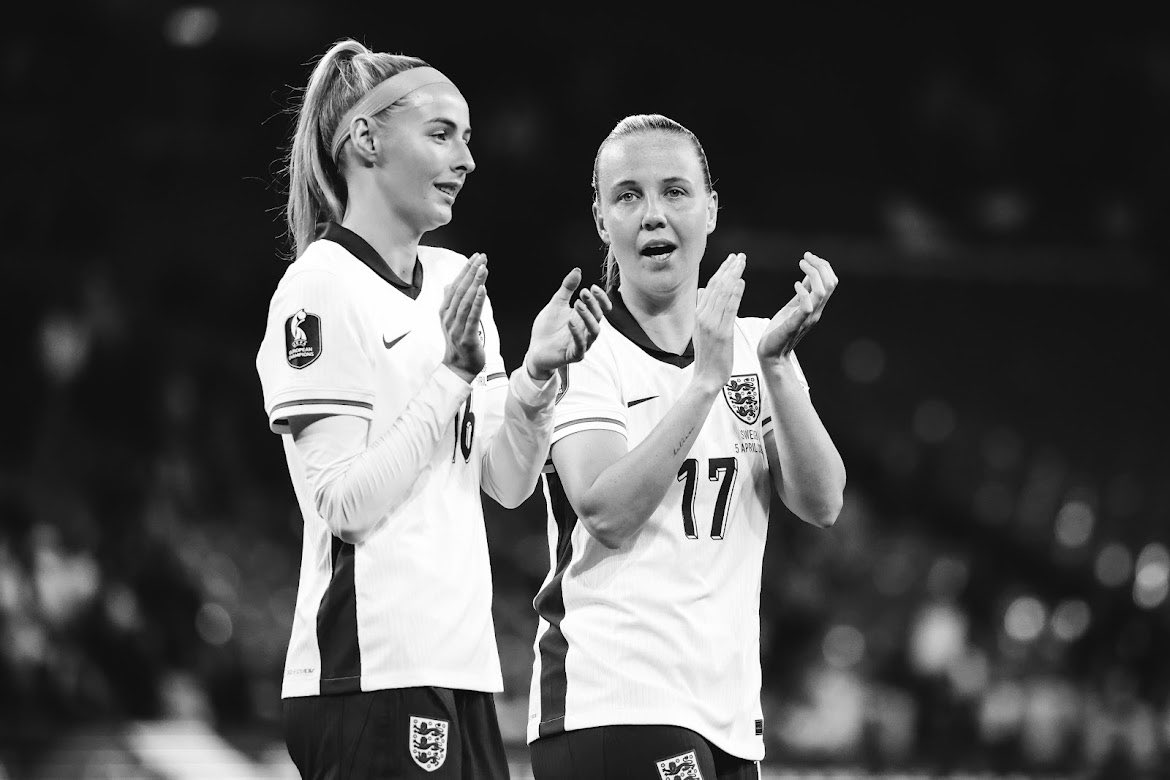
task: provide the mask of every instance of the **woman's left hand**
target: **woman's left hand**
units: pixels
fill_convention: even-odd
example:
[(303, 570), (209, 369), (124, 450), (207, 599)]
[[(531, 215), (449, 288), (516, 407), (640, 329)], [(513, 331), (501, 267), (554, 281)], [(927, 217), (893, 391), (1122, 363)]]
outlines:
[(558, 368), (581, 360), (599, 334), (601, 322), (613, 306), (606, 294), (598, 285), (582, 290), (577, 301), (570, 306), (570, 301), (581, 280), (581, 270), (575, 267), (564, 279), (560, 287), (534, 320), (529, 347), (525, 360), (525, 366), (534, 379), (541, 381), (548, 379)]
[(794, 284), (796, 294), (774, 315), (757, 348), (758, 357), (762, 361), (785, 359), (805, 334), (819, 321), (828, 300), (838, 284), (838, 279), (829, 262), (808, 251), (798, 265), (806, 274), (803, 280)]

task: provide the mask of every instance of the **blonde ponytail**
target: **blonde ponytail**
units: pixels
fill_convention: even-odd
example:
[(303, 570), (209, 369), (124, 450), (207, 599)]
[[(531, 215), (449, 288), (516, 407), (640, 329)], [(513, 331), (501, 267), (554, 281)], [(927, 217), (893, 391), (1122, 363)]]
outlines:
[(319, 224), (328, 221), (342, 221), (347, 199), (345, 177), (329, 153), (329, 144), (341, 116), (374, 86), (397, 73), (428, 64), (421, 59), (405, 55), (373, 52), (355, 39), (343, 39), (332, 46), (315, 64), (297, 111), (297, 119), (287, 158), (288, 198), (286, 213), (288, 239), (292, 250), (290, 260), (299, 257), (316, 237)]

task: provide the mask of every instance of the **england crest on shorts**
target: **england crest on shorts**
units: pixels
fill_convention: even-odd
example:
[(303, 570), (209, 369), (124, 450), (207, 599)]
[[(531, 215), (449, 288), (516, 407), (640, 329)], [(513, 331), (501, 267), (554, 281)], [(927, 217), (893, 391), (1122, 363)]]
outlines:
[(293, 368), (301, 369), (315, 362), (322, 352), (321, 321), (319, 316), (301, 309), (285, 321), (285, 333), (288, 364)]
[(759, 419), (761, 402), (758, 375), (750, 374), (732, 375), (723, 389), (723, 395), (730, 409), (740, 420), (750, 425), (755, 423)]
[(444, 764), (447, 753), (449, 722), (445, 720), (435, 720), (410, 716), (409, 743), (410, 754), (415, 763), (427, 772), (434, 772)]
[(662, 760), (657, 762), (657, 767), (661, 780), (704, 780), (699, 767), (695, 751), (691, 750), (683, 754)]

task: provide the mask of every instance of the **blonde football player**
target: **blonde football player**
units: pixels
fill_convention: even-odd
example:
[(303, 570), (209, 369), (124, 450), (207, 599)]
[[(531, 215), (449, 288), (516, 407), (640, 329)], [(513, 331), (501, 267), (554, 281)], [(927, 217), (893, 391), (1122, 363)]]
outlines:
[(288, 225), (297, 253), (274, 292), (257, 361), (270, 428), (280, 434), (304, 523), (300, 578), (283, 682), (285, 739), (290, 755), (305, 778), (363, 777), (506, 778), (508, 771), (492, 694), (503, 688), (491, 614), (492, 591), (480, 488), (506, 506), (516, 506), (533, 492), (549, 446), (558, 369), (581, 358), (595, 338), (609, 302), (600, 287), (582, 291), (578, 303), (569, 305), (581, 273), (575, 268), (536, 319), (523, 365), (507, 377), (485, 284), (486, 259), (421, 244), (422, 235), (450, 221), (455, 200), (474, 167), (468, 104), (450, 79), (417, 58), (369, 51), (356, 41), (341, 41), (318, 61), (303, 97), (289, 161)]
[(792, 347), (819, 318), (838, 281), (828, 262), (807, 252), (798, 264), (805, 277), (771, 319), (738, 316), (746, 257), (732, 253), (699, 290), (700, 262), (717, 217), (718, 203), (701, 143), (688, 129), (661, 115), (637, 115), (621, 120), (598, 149), (594, 171), (594, 218), (599, 235), (608, 247), (607, 280), (613, 307), (584, 360), (568, 368), (565, 390), (556, 407), (550, 471), (545, 484), (549, 514), (550, 572), (534, 602), (539, 615), (527, 734), (535, 778), (757, 779), (763, 752), (759, 649), (759, 598), (771, 489), (803, 520), (823, 528), (834, 523), (842, 504), (846, 470), (815, 409)]

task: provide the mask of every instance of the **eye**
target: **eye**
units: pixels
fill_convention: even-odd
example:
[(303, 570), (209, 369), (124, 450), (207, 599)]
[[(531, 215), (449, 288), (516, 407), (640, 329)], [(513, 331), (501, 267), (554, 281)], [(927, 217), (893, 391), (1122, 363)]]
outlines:
[(619, 194), (616, 200), (619, 202), (630, 202), (637, 198), (637, 193), (630, 191), (626, 191)]
[(673, 198), (682, 197), (686, 196), (686, 191), (680, 187), (671, 187), (666, 190), (666, 195)]

